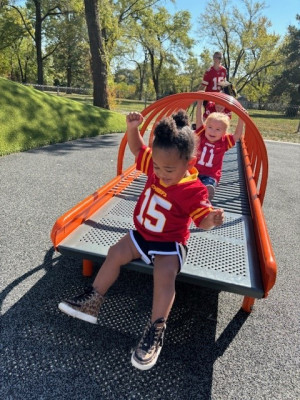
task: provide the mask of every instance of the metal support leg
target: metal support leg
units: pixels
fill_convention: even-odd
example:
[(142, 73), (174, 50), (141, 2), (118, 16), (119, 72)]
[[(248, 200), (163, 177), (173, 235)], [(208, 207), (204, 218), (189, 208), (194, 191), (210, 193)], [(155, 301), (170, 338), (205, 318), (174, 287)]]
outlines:
[(87, 276), (87, 277), (92, 275), (93, 271), (93, 261), (85, 259), (83, 261), (83, 268), (82, 270), (83, 276)]
[(253, 306), (255, 301), (255, 298), (244, 296), (243, 304), (242, 305), (242, 309), (247, 312), (249, 313), (253, 310)]

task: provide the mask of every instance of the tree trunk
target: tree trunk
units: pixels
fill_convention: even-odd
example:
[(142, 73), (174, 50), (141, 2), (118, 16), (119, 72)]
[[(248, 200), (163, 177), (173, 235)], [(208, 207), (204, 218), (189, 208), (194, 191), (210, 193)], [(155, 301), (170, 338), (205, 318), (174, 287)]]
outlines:
[(150, 62), (152, 79), (156, 96), (156, 99), (159, 99), (160, 95), (159, 90), (159, 74), (155, 73), (155, 64), (153, 51), (152, 53), (150, 49), (148, 49), (149, 54), (150, 58)]
[(93, 102), (94, 106), (103, 107), (101, 108), (109, 109), (107, 86), (107, 67), (106, 60), (101, 33), (98, 4), (98, 0), (84, 0), (86, 21), (88, 30), (91, 56), (91, 64), (93, 83)]
[(37, 69), (37, 83), (41, 85), (45, 84), (44, 83), (43, 78), (43, 69), (42, 48), (42, 23), (41, 10), (41, 6), (40, 1), (35, 1), (36, 16), (35, 27), (35, 43), (36, 47)]

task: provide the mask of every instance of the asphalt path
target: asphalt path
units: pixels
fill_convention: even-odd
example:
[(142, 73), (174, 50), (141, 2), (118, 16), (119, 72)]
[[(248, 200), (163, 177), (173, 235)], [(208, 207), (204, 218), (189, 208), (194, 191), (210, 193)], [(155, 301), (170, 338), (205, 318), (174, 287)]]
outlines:
[[(0, 158), (1, 190), (0, 198), (1, 210), (0, 254), (1, 260), (0, 288), (1, 320), (0, 347), (0, 400), (54, 399), (81, 400), (177, 399), (250, 400), (294, 400), (300, 398), (299, 347), (299, 199), (300, 145), (266, 142), (269, 158), (269, 178), (264, 207), (265, 215), (278, 266), (278, 277), (275, 286), (266, 299), (256, 301), (254, 311), (249, 315), (240, 310), (242, 296), (221, 292), (182, 283), (177, 283), (177, 296), (168, 323), (163, 349), (156, 366), (149, 371), (138, 371), (130, 365), (130, 353), (140, 337), (150, 312), (152, 287), (151, 276), (124, 270), (110, 292), (97, 326), (68, 317), (57, 309), (58, 302), (91, 283), (93, 278), (82, 277), (80, 262), (54, 252), (50, 238), (51, 228), (58, 217), (115, 176), (117, 151), (121, 135), (113, 134), (49, 146)], [(126, 153), (126, 165), (132, 164), (132, 157)]]

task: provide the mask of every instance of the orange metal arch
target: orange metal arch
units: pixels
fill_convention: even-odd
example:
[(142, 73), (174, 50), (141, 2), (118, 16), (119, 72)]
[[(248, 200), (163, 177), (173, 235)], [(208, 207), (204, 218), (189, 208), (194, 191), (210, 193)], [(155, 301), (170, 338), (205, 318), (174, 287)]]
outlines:
[[(153, 103), (147, 107), (141, 112), (145, 119), (140, 133), (143, 135), (148, 127), (152, 125), (149, 142), (151, 143), (153, 132), (153, 128), (158, 121), (164, 116), (170, 115), (180, 109), (188, 109), (196, 100), (204, 100), (213, 101), (219, 103), (238, 115), (245, 123), (245, 134), (242, 141), (245, 145), (251, 164), (256, 187), (256, 193), (262, 204), (265, 194), (268, 175), (268, 159), (265, 145), (261, 135), (256, 126), (247, 113), (236, 99), (221, 93), (197, 92), (187, 92), (168, 96)], [(117, 175), (122, 174), (123, 162), (124, 155), (127, 142), (127, 137), (125, 133), (119, 149), (117, 168)]]

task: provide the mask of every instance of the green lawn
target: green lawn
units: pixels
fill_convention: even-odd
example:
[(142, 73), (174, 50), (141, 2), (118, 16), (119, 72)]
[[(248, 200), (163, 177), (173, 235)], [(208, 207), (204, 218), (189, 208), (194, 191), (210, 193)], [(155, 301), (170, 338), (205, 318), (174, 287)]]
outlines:
[[(83, 137), (93, 136), (117, 132), (122, 132), (126, 131), (125, 114), (130, 111), (142, 111), (145, 107), (145, 101), (117, 99), (111, 111), (92, 106), (91, 96), (70, 94), (70, 95), (42, 92), (26, 86), (12, 82), (6, 79), (0, 78), (0, 155), (27, 150), (53, 143), (62, 142)], [(265, 139), (285, 141), (300, 143), (300, 133), (296, 133), (300, 116), (293, 118), (286, 118), (283, 113), (253, 110), (248, 110), (250, 115)], [(235, 115), (232, 121), (232, 130), (234, 129), (236, 121)], [(195, 120), (192, 114), (191, 121)]]
[(300, 143), (300, 131), (298, 134), (297, 131), (300, 119), (300, 113), (297, 117), (291, 118), (285, 117), (283, 113), (273, 111), (255, 110), (249, 110), (249, 114), (265, 139)]
[(126, 128), (126, 123), (125, 116), (117, 112), (102, 109), (61, 97), (42, 92), (29, 87), (0, 78), (0, 155), (3, 155), (39, 147), (53, 143), (62, 142), (83, 137), (94, 136), (116, 132), (125, 132)]
[[(291, 118), (285, 117), (284, 112), (280, 113), (275, 111), (253, 110), (249, 109), (249, 114), (255, 123), (264, 138), (270, 140), (285, 141), (289, 142), (300, 143), (300, 133), (296, 133), (300, 119), (300, 113), (297, 117)], [(145, 107), (145, 102), (143, 101), (121, 99), (117, 99), (114, 108), (115, 111), (125, 114), (130, 111), (142, 111)], [(85, 96), (70, 94), (72, 95), (64, 95), (73, 100), (92, 104), (92, 100), (91, 96)], [(236, 122), (236, 117), (233, 115), (232, 126), (232, 130), (234, 130)], [(192, 113), (191, 119), (194, 123), (195, 113)], [(149, 101), (146, 105), (150, 105)]]

